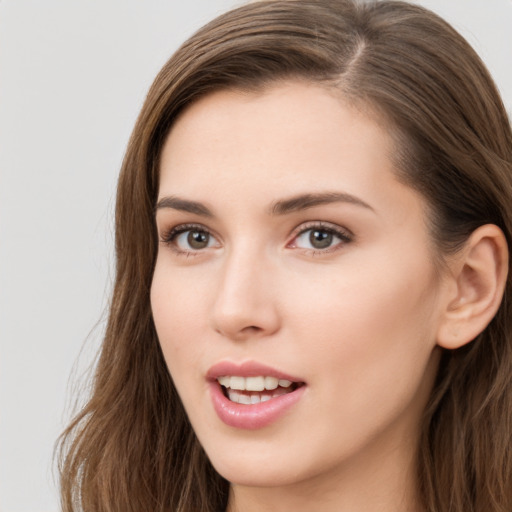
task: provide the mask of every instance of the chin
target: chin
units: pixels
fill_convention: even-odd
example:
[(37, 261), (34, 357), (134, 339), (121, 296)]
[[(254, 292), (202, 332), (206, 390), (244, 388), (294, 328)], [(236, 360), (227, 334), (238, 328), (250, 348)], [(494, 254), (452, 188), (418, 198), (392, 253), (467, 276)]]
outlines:
[(231, 463), (228, 461), (221, 461), (213, 465), (215, 469), (221, 476), (234, 485), (250, 487), (281, 487), (291, 485), (306, 479), (306, 475), (292, 473), (289, 466), (274, 466), (270, 463), (264, 465), (246, 462), (242, 464), (236, 463)]
[(288, 486), (312, 480), (337, 465), (342, 457), (332, 457), (332, 452), (328, 453), (318, 447), (317, 443), (298, 442), (293, 433), (287, 430), (285, 435), (281, 432), (249, 432), (243, 433), (239, 432), (220, 437), (216, 436), (207, 438), (203, 446), (210, 461), (217, 472), (225, 479), (235, 485), (267, 488)]

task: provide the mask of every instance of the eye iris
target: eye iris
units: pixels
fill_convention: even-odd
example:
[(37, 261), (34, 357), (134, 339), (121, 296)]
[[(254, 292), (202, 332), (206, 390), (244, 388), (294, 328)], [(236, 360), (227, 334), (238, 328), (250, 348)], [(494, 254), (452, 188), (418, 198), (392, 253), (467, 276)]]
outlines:
[(198, 231), (190, 231), (187, 237), (187, 241), (190, 247), (194, 249), (202, 249), (208, 247), (209, 238), (209, 234), (204, 232)]
[(318, 230), (312, 230), (310, 234), (309, 239), (311, 244), (314, 248), (321, 249), (329, 247), (332, 244), (333, 234), (326, 231)]

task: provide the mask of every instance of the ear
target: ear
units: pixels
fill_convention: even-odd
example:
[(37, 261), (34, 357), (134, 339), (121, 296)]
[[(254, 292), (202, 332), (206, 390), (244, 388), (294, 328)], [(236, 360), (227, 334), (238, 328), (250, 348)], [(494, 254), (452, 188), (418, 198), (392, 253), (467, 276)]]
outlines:
[(437, 345), (447, 349), (456, 349), (470, 342), (484, 330), (495, 315), (501, 303), (506, 283), (508, 271), (508, 248), (505, 236), (498, 226), (488, 224), (477, 228), (469, 238), (464, 247), (449, 263), (451, 272), (448, 278), (450, 282), (446, 289), (447, 293), (446, 305), (443, 310), (438, 332)]

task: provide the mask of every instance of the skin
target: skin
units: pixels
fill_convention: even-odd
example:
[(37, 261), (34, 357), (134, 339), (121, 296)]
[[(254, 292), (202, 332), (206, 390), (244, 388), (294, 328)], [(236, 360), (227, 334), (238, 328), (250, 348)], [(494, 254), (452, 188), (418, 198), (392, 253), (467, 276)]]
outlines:
[[(287, 82), (256, 92), (221, 91), (212, 94), (191, 105), (174, 125), (163, 147), (157, 228), (161, 239), (151, 292), (154, 320), (168, 368), (198, 437), (216, 470), (232, 483), (228, 510), (233, 511), (412, 511), (419, 510), (413, 464), (422, 415), (440, 358), (436, 339), (451, 288), (434, 264), (434, 250), (426, 225), (426, 203), (419, 194), (396, 179), (392, 161), (393, 145), (384, 125), (343, 102), (335, 93), (311, 84)], [(301, 400), (275, 422), (258, 430), (236, 429), (221, 422), (213, 408), (205, 376), (211, 365), (224, 361), (256, 361), (301, 378), (307, 385)], [(270, 211), (277, 202), (305, 194), (344, 193), (362, 202), (341, 200), (277, 214)], [(326, 249), (312, 248), (308, 230), (322, 222), (318, 229), (340, 230)], [(193, 248), (187, 241), (188, 232), (169, 238), (171, 229), (185, 225), (181, 228), (210, 234), (206, 248)], [(212, 213), (188, 212), (165, 200), (171, 196), (200, 203)]]

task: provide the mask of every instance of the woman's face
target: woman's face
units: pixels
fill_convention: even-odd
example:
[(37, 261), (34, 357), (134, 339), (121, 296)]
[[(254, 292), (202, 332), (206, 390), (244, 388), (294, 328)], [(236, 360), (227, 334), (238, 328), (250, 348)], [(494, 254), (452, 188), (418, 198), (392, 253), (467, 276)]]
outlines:
[(408, 467), (414, 450), (421, 417), (437, 366), (436, 335), (442, 312), (443, 282), (433, 266), (433, 249), (426, 226), (425, 203), (415, 191), (396, 180), (392, 161), (393, 147), (385, 128), (322, 88), (297, 82), (272, 86), (259, 94), (228, 91), (211, 94), (189, 107), (172, 128), (162, 151), (160, 187), (156, 217), (160, 243), (151, 293), (154, 320), (166, 363), (198, 438), (219, 474), (241, 486), (276, 486), (308, 481), (319, 482), (368, 469), (391, 471)]

